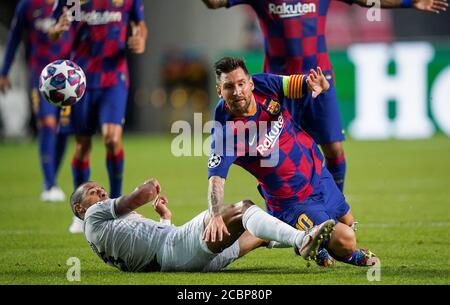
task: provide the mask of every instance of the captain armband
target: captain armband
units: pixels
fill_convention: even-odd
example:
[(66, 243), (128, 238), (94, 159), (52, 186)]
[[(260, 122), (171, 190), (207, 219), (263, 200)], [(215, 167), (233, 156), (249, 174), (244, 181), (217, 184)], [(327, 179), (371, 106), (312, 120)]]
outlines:
[(306, 78), (308, 78), (304, 75), (300, 74), (299, 75), (283, 76), (282, 78), (283, 86), (283, 90), (285, 97), (290, 98), (298, 99), (301, 98), (306, 94), (307, 90)]

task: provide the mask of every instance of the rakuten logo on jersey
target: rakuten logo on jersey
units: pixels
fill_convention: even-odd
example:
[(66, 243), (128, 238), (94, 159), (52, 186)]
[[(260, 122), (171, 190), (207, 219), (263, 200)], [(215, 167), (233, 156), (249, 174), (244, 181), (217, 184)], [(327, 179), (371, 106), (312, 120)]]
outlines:
[(283, 3), (279, 5), (272, 3), (269, 4), (269, 13), (275, 15), (276, 15), (280, 18), (288, 18), (302, 16), (307, 14), (316, 12), (316, 3), (303, 3), (299, 2), (296, 4), (291, 4)]
[[(76, 21), (80, 21), (85, 22), (91, 25), (102, 25), (115, 22), (121, 22), (122, 20), (122, 12), (109, 12), (111, 11), (99, 12), (95, 11), (87, 12), (81, 11), (80, 18), (81, 19)], [(72, 18), (74, 16), (68, 15)]]
[(274, 147), (278, 140), (283, 130), (284, 120), (283, 115), (279, 115), (277, 122), (276, 120), (271, 127), (270, 131), (266, 134), (262, 143), (258, 145), (256, 149), (262, 156), (266, 156), (266, 153), (272, 149)]

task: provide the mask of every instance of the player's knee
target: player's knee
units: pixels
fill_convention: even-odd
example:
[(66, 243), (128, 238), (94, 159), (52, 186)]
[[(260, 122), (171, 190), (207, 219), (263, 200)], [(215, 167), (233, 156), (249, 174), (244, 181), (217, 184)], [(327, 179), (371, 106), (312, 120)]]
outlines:
[(50, 128), (54, 130), (56, 130), (57, 126), (57, 123), (55, 117), (51, 116), (47, 116), (39, 120), (38, 125), (40, 129), (45, 128)]
[(119, 137), (112, 135), (106, 134), (104, 137), (104, 143), (107, 150), (108, 151), (113, 152), (117, 150), (121, 145), (121, 140)]
[(339, 158), (343, 153), (344, 155), (344, 150), (343, 146), (341, 142), (336, 142), (334, 143), (326, 144), (322, 144), (321, 147), (326, 158), (329, 159), (334, 159)]
[(75, 147), (75, 153), (76, 157), (81, 158), (83, 158), (90, 154), (92, 144), (91, 144), (90, 140), (84, 139), (77, 139)]
[(227, 207), (224, 211), (223, 215), (225, 223), (231, 224), (236, 222), (240, 223), (242, 222), (242, 218), (246, 210), (252, 206), (255, 205), (251, 200), (242, 200), (244, 201), (227, 206)]
[(338, 223), (335, 230), (332, 235), (330, 240), (329, 245), (333, 250), (335, 252), (341, 256), (345, 256), (352, 253), (356, 248), (356, 236), (354, 231), (348, 226), (342, 223)]
[(354, 218), (351, 212), (349, 211), (348, 213), (343, 216), (339, 218), (339, 222), (343, 223), (350, 227), (352, 227), (354, 223)]
[(239, 209), (240, 209), (240, 213), (243, 215), (244, 214), (246, 210), (255, 205), (255, 203), (250, 200), (246, 199), (237, 204)]

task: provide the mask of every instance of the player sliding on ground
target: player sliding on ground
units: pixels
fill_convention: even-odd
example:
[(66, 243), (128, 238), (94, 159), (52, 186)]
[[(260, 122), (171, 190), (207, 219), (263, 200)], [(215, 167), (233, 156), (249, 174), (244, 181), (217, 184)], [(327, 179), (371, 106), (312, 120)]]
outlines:
[(249, 74), (244, 62), (240, 58), (224, 57), (215, 64), (217, 91), (220, 98), (215, 111), (215, 124), (212, 134), (211, 156), (208, 163), (209, 191), (209, 206), (213, 216), (207, 227), (207, 240), (214, 240), (228, 233), (220, 215), (224, 196), (225, 183), (230, 167), (234, 164), (241, 166), (258, 180), (258, 189), (265, 201), (267, 209), (270, 214), (297, 229), (304, 230), (331, 219), (339, 222), (328, 243), (322, 245), (331, 255), (317, 256), (316, 261), (321, 267), (332, 263), (331, 256), (340, 261), (359, 266), (375, 265), (378, 259), (369, 251), (356, 248), (356, 237), (353, 230), (354, 220), (344, 196), (335, 183), (327, 168), (323, 166), (323, 156), (314, 140), (292, 119), (291, 106), (300, 105), (308, 98), (314, 99), (331, 87), (320, 68), (311, 71), (306, 75), (281, 76), (272, 74)]
[[(73, 214), (84, 221), (84, 234), (92, 248), (105, 262), (123, 271), (136, 272), (169, 271), (219, 271), (238, 258), (259, 246), (265, 244), (265, 240), (272, 240), (295, 248), (295, 252), (306, 259), (314, 258), (317, 253), (319, 244), (327, 240), (334, 227), (334, 220), (328, 220), (306, 232), (297, 230), (268, 214), (248, 200), (224, 207), (220, 214), (230, 234), (219, 240), (204, 241), (204, 230), (211, 217), (208, 211), (203, 212), (181, 227), (176, 227), (167, 223), (172, 215), (166, 205), (168, 201), (166, 197), (160, 195), (161, 186), (157, 180), (151, 179), (137, 187), (132, 193), (111, 200), (104, 188), (95, 182), (87, 182), (78, 187), (71, 196), (70, 202)], [(161, 217), (162, 221), (158, 222), (146, 218), (133, 211), (141, 206), (152, 201), (154, 207)]]

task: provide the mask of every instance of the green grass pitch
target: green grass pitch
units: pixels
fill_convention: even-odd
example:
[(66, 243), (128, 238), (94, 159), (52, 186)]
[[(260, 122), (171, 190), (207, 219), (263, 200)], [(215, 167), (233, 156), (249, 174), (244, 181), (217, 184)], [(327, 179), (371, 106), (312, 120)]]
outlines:
[[(360, 225), (357, 233), (359, 245), (369, 248), (381, 258), (381, 281), (369, 282), (366, 275), (367, 269), (350, 266), (340, 263), (333, 269), (322, 269), (313, 264), (309, 267), (300, 257), (296, 257), (290, 249), (256, 250), (219, 273), (170, 273), (136, 274), (123, 273), (106, 265), (93, 253), (82, 235), (70, 235), (67, 230), (72, 218), (67, 203), (40, 203), (39, 198), (41, 183), (36, 143), (0, 145), (0, 284), (251, 284), (450, 284), (450, 138), (437, 136), (429, 140), (413, 141), (349, 141), (345, 143), (348, 166), (345, 194)], [(171, 137), (125, 135), (126, 166), (123, 192), (129, 192), (148, 177), (157, 177), (162, 184), (162, 190), (169, 198), (175, 225), (184, 223), (207, 207), (207, 157), (173, 157), (170, 150)], [(240, 168), (233, 167), (226, 185), (226, 203), (233, 203), (245, 198), (252, 199), (262, 206), (262, 201), (257, 193), (255, 180)], [(100, 140), (96, 138), (91, 163), (91, 179), (108, 185), (104, 157), (104, 149)], [(73, 147), (71, 143), (59, 176), (60, 185), (68, 194), (71, 190), (70, 157)], [(70, 282), (65, 278), (69, 267), (65, 263), (72, 256), (81, 260), (81, 282)], [(138, 210), (147, 217), (157, 217), (149, 205)]]

